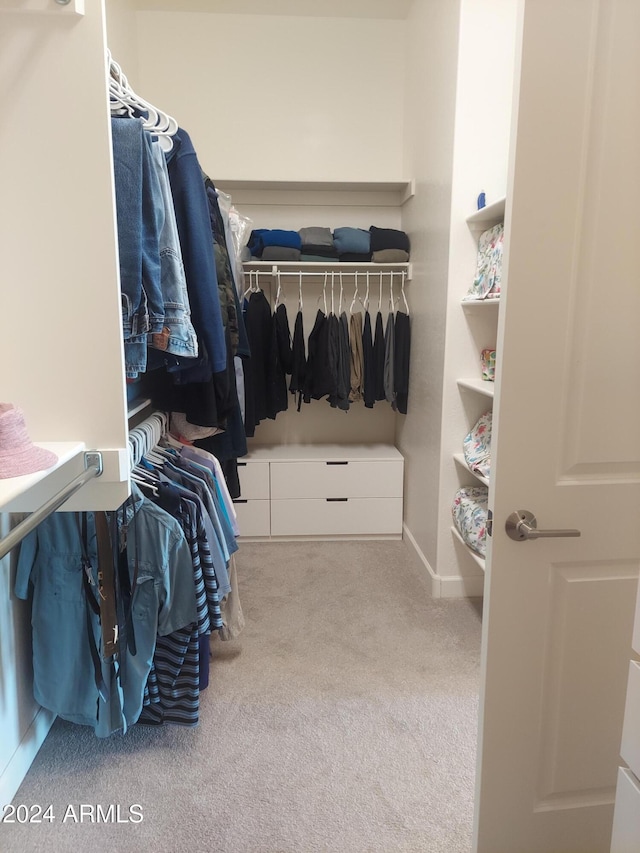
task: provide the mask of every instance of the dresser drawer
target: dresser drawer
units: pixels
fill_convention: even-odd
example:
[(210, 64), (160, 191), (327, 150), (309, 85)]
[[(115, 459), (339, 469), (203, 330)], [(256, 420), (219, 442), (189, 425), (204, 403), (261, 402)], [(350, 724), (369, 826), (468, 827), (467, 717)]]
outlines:
[(640, 848), (640, 784), (633, 774), (625, 768), (619, 768), (617, 785), (612, 838), (610, 853), (636, 853)]
[(271, 499), (343, 498), (401, 498), (403, 493), (403, 460), (391, 460), (371, 461), (352, 460), (348, 461), (327, 459), (322, 461), (294, 462), (271, 462)]
[(256, 462), (248, 460), (246, 461), (240, 460), (238, 463), (238, 473), (241, 491), (241, 498), (251, 500), (268, 500), (269, 496), (269, 462)]
[(240, 499), (234, 502), (237, 518), (239, 533), (239, 537), (268, 537), (270, 534), (270, 504), (269, 500), (262, 500)]
[(640, 779), (640, 663), (631, 660), (630, 664), (621, 747), (621, 756), (636, 776)]
[(271, 532), (273, 536), (391, 534), (400, 534), (402, 530), (402, 498), (351, 498), (344, 500), (306, 499), (271, 500)]

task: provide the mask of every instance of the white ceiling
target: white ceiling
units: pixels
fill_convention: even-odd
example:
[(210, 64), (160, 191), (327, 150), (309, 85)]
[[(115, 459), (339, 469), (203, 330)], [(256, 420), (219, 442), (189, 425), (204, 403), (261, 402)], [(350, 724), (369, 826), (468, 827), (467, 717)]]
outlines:
[(135, 8), (142, 11), (166, 11), (222, 13), (229, 14), (255, 14), (312, 17), (338, 17), (384, 19), (405, 19), (413, 0), (132, 0)]

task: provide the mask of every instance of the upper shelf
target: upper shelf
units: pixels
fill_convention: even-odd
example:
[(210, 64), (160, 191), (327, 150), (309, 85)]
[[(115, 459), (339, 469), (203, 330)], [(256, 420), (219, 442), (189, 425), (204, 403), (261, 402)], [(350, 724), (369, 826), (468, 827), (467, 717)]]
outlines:
[[(37, 446), (53, 452), (58, 456), (57, 462), (50, 468), (30, 474), (0, 480), (0, 511), (23, 511), (23, 507), (17, 504), (25, 493), (49, 477), (63, 465), (84, 452), (86, 445), (82, 442), (38, 442)], [(50, 497), (60, 487), (57, 485), (50, 495), (47, 489), (42, 490), (44, 497), (38, 502), (42, 503)]]
[(479, 379), (471, 378), (473, 379), (458, 379), (456, 384), (461, 388), (473, 391), (489, 397), (493, 399), (495, 387), (495, 382)]
[(383, 206), (400, 207), (415, 194), (415, 180), (363, 181), (312, 181), (228, 179), (214, 180), (216, 187), (231, 195), (235, 204), (262, 204), (354, 206)]
[(462, 307), (470, 306), (475, 307), (475, 306), (498, 305), (500, 304), (500, 300), (498, 296), (498, 298), (475, 299), (465, 299), (461, 300)]
[(467, 217), (466, 221), (470, 227), (481, 226), (487, 228), (504, 220), (505, 214), (506, 198), (501, 198), (491, 204), (484, 207)]

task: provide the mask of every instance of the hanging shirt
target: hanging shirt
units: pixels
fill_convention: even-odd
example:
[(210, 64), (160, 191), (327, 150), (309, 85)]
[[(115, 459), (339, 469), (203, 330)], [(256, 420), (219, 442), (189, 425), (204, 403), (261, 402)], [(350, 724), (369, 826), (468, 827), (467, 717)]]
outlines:
[(350, 386), (349, 401), (356, 402), (362, 400), (363, 372), (364, 374), (363, 359), (363, 324), (361, 311), (350, 315), (349, 330), (350, 370)]
[[(56, 513), (45, 520), (21, 544), (15, 587), (16, 597), (27, 599), (29, 583), (33, 586), (33, 647), (34, 697), (39, 704), (67, 720), (92, 727), (99, 738), (123, 730), (138, 719), (142, 708), (145, 684), (151, 667), (157, 634), (165, 635), (194, 623), (196, 619), (196, 600), (192, 562), (189, 547), (178, 522), (150, 501), (132, 484), (133, 507), (127, 506), (128, 541), (127, 556), (131, 580), (135, 571), (135, 543), (137, 539), (139, 559), (137, 582), (133, 596), (133, 615), (137, 653), (132, 655), (125, 637), (120, 637), (122, 691), (118, 690), (113, 671), (103, 662), (103, 678), (111, 688), (107, 703), (100, 698), (95, 682), (94, 669), (87, 629), (87, 609), (82, 579), (83, 565), (82, 545), (75, 513)], [(87, 550), (94, 576), (98, 568), (94, 516), (89, 513)], [(96, 645), (100, 647), (99, 617), (90, 610), (90, 622)]]
[(397, 411), (403, 414), (407, 413), (409, 385), (409, 374), (411, 341), (410, 318), (406, 313), (398, 311), (396, 315), (395, 326), (395, 353), (394, 368), (396, 403)]
[(294, 328), (292, 352), (292, 369), (289, 390), (293, 395), (298, 394), (297, 405), (297, 410), (300, 411), (302, 402), (306, 373), (306, 359), (304, 333), (303, 318), (302, 312), (300, 309), (297, 313)]
[(395, 372), (394, 368), (395, 350), (395, 318), (393, 312), (390, 312), (387, 319), (385, 335), (384, 384), (385, 399), (394, 406), (395, 400)]
[(375, 392), (376, 388), (374, 355), (370, 314), (368, 309), (365, 314), (362, 340), (363, 358), (363, 397), (366, 408), (373, 408), (375, 401)]
[(384, 375), (385, 353), (385, 346), (382, 315), (379, 310), (376, 315), (375, 332), (373, 347), (374, 375), (375, 379), (374, 392), (374, 401), (381, 401), (385, 399)]

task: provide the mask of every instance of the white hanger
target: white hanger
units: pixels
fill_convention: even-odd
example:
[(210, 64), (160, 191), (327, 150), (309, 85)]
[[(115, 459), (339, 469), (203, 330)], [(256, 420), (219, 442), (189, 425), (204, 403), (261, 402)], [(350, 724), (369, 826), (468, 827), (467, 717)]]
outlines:
[(393, 285), (393, 275), (394, 275), (393, 271), (389, 271), (390, 281), (390, 290), (389, 294), (390, 304), (390, 313), (394, 313), (395, 308), (394, 304)]
[(281, 279), (281, 274), (278, 270), (276, 274), (277, 276), (277, 286), (276, 297), (274, 306), (274, 310), (277, 309), (282, 294)]
[(339, 271), (340, 294), (339, 299), (339, 317), (342, 313), (343, 295), (343, 278), (342, 271)]
[(298, 308), (301, 312), (303, 307), (302, 286), (302, 273), (300, 270), (299, 275), (299, 295)]
[(378, 312), (381, 312), (382, 293), (383, 281), (383, 275), (381, 271), (379, 274), (379, 295)]
[(366, 274), (366, 290), (365, 299), (363, 303), (363, 307), (365, 308), (365, 312), (369, 310), (370, 298), (370, 283), (369, 272), (367, 269)]
[(402, 274), (401, 293), (406, 309), (406, 313), (409, 317), (409, 308), (408, 303), (405, 292), (405, 285), (406, 271), (402, 269)]

